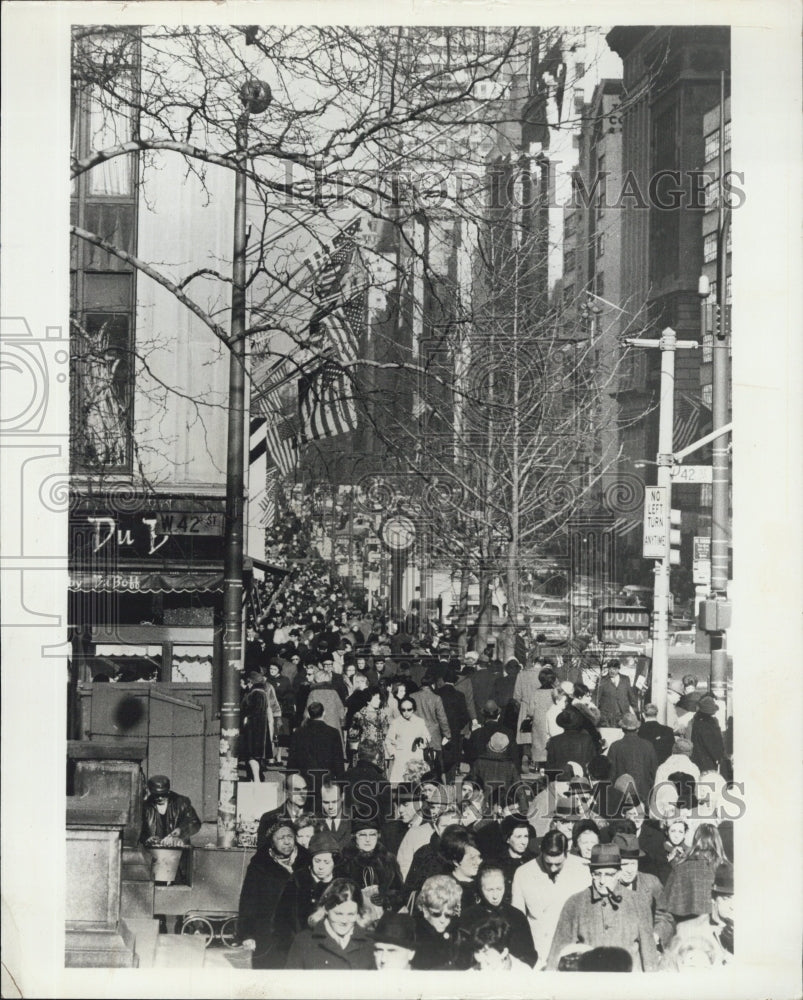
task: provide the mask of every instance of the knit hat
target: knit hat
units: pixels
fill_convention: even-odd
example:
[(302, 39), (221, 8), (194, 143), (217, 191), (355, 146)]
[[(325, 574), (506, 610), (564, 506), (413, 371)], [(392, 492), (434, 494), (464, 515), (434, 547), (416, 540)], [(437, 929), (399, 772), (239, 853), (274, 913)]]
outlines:
[(639, 723), (637, 717), (633, 712), (627, 712), (621, 719), (619, 724), (621, 729), (625, 731), (634, 731), (639, 729)]
[(330, 853), (334, 855), (338, 853), (340, 849), (337, 841), (329, 830), (324, 829), (315, 833), (310, 840), (307, 850), (311, 856), (322, 853)]
[(706, 694), (699, 700), (696, 710), (704, 714), (714, 716), (717, 712), (719, 707), (716, 698), (710, 694)]
[(374, 830), (379, 832), (381, 828), (381, 823), (378, 818), (361, 818), (353, 821), (352, 824), (352, 833), (356, 835), (361, 832), (368, 830)]

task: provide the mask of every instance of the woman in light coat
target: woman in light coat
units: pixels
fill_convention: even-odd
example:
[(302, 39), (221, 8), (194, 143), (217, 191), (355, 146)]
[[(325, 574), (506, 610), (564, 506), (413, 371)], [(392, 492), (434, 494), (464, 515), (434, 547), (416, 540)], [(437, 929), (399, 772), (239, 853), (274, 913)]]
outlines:
[(425, 720), (415, 713), (415, 704), (411, 698), (405, 697), (399, 703), (399, 714), (390, 724), (385, 743), (387, 757), (392, 759), (389, 776), (390, 784), (398, 784), (405, 779), (405, 774), (411, 761), (424, 761), (424, 748), (430, 744), (429, 732)]

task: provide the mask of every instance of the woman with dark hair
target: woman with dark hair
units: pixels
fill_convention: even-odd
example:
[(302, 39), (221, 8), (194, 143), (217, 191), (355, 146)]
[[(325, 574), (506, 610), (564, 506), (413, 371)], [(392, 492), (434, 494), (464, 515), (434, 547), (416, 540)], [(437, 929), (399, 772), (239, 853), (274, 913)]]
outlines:
[(435, 875), (425, 881), (416, 900), (416, 931), (417, 949), (412, 964), (413, 969), (435, 971), (465, 969), (469, 964), (464, 950), (458, 922), (461, 911), (461, 890), (455, 879), (448, 875)]
[(461, 910), (473, 905), (480, 900), (476, 880), (483, 859), (473, 834), (465, 826), (453, 825), (446, 828), (441, 837), (438, 851), (449, 873), (459, 885), (461, 892)]
[(252, 951), (252, 969), (282, 968), (283, 952), (275, 934), (274, 917), (281, 894), (286, 884), (297, 871), (310, 865), (310, 857), (307, 851), (297, 846), (294, 825), (290, 820), (279, 818), (269, 827), (265, 839), (249, 864), (240, 894), (238, 926), (244, 947)]
[(499, 915), (491, 915), (473, 927), (468, 945), (474, 961), (473, 969), (487, 972), (532, 970), (532, 965), (523, 962), (513, 954), (510, 947), (511, 937), (511, 927), (508, 921)]
[(601, 720), (601, 713), (593, 701), (593, 693), (589, 687), (579, 681), (574, 686), (573, 696), (570, 703), (580, 714), (583, 720), (583, 728), (590, 736), (594, 745), (595, 755), (603, 754), (605, 747), (604, 742), (598, 728)]
[(580, 858), (583, 864), (589, 866), (592, 849), (600, 843), (600, 831), (597, 823), (590, 819), (584, 819), (575, 823), (572, 833), (572, 847), (570, 853)]
[(550, 738), (547, 744), (547, 754), (546, 767), (548, 771), (561, 773), (571, 761), (578, 763), (584, 769), (595, 756), (594, 744), (584, 726), (583, 716), (575, 707), (567, 706), (557, 717), (557, 723), (564, 731), (558, 735)]
[(294, 938), (287, 957), (285, 968), (311, 970), (374, 970), (373, 940), (362, 925), (364, 909), (359, 888), (352, 880), (337, 877), (323, 892), (318, 907), (309, 919), (309, 928), (301, 931)]
[(506, 815), (499, 824), (500, 838), (504, 845), (501, 854), (495, 854), (493, 863), (504, 873), (506, 886), (505, 899), (509, 903), (512, 893), (512, 882), (515, 872), (524, 864), (534, 859), (537, 855), (530, 847), (530, 842), (533, 835), (533, 831), (525, 815)]
[[(385, 757), (391, 761), (388, 779), (394, 785), (407, 780), (417, 780), (426, 768), (424, 751), (430, 744), (429, 730), (425, 721), (415, 711), (416, 705), (413, 699), (403, 695), (399, 703), (399, 715), (390, 721), (385, 742)], [(415, 762), (416, 766), (412, 769), (410, 765)]]
[(379, 686), (375, 685), (368, 688), (366, 705), (354, 715), (349, 733), (349, 741), (357, 744), (357, 756), (363, 760), (369, 760), (385, 772), (385, 743), (389, 727), (389, 716), (385, 704), (385, 694)]
[(717, 828), (713, 824), (701, 823), (695, 831), (689, 856), (672, 868), (667, 878), (656, 912), (655, 928), (665, 946), (672, 939), (678, 921), (710, 912), (711, 902), (711, 893), (717, 867), (725, 860), (725, 853)]

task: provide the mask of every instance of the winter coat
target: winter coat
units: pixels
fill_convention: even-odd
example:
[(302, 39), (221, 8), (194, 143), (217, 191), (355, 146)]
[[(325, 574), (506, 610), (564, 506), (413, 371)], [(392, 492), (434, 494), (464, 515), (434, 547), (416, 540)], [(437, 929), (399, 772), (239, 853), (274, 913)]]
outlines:
[(290, 740), (287, 764), (288, 770), (299, 771), (310, 783), (313, 772), (325, 771), (334, 779), (341, 779), (344, 774), (344, 759), (342, 738), (339, 731), (321, 720), (313, 720), (308, 718), (293, 734)]
[(305, 706), (304, 713), (306, 719), (308, 715), (308, 705), (318, 700), (324, 708), (322, 719), (325, 723), (341, 732), (345, 721), (345, 707), (342, 699), (331, 683), (326, 682), (313, 684), (310, 689)]
[(690, 737), (693, 747), (691, 759), (699, 768), (701, 773), (718, 770), (719, 766), (724, 754), (724, 742), (719, 724), (715, 716), (697, 712), (694, 717), (690, 729)]
[(443, 701), (431, 688), (426, 687), (411, 696), (416, 706), (416, 712), (425, 722), (429, 731), (431, 744), (436, 750), (440, 750), (444, 738), (451, 738), (451, 733)]
[(643, 722), (638, 732), (639, 737), (651, 743), (655, 750), (658, 765), (663, 764), (672, 753), (674, 742), (674, 734), (672, 729), (668, 726), (663, 725), (654, 720)]
[(164, 816), (160, 815), (151, 796), (146, 799), (143, 808), (143, 820), (140, 838), (140, 842), (144, 843), (153, 836), (162, 839), (174, 830), (178, 828), (180, 837), (186, 845), (190, 843), (190, 837), (201, 829), (201, 822), (188, 797), (169, 791), (168, 796), (167, 809)]
[[(385, 753), (388, 758), (393, 758), (389, 775), (391, 783), (396, 784), (404, 780), (406, 767), (412, 759), (424, 760), (424, 747), (428, 746), (430, 741), (429, 731), (425, 721), (420, 717), (414, 714), (406, 718), (399, 716), (391, 722), (385, 741)], [(417, 750), (413, 751), (413, 744), (418, 740), (423, 740), (423, 745)]]
[(417, 949), (412, 962), (412, 969), (433, 971), (464, 970), (469, 967), (469, 957), (463, 944), (465, 936), (461, 933), (457, 917), (453, 920), (444, 933), (437, 932), (421, 913), (415, 913)]
[(283, 713), (272, 685), (253, 687), (244, 697), (241, 708), (243, 721), (239, 750), (239, 755), (242, 760), (266, 760), (274, 757), (274, 745), (276, 725)]
[(657, 761), (653, 745), (647, 741), (642, 739), (633, 731), (626, 731), (622, 739), (613, 743), (608, 750), (608, 757), (612, 766), (611, 778), (614, 782), (623, 775), (628, 774), (633, 778), (640, 801), (646, 808), (655, 780)]
[[(518, 702), (519, 712), (516, 729), (517, 735), (517, 743), (522, 744), (535, 744), (535, 722), (533, 726), (533, 733), (521, 732), (522, 724), (527, 717), (533, 715), (533, 703), (537, 692), (541, 690), (537, 671), (533, 668), (525, 668), (517, 674), (513, 691), (513, 698)], [(551, 693), (549, 704), (551, 704)], [(543, 741), (545, 746), (545, 735)], [(543, 760), (541, 756), (538, 760)]]
[[(319, 882), (314, 878), (310, 869), (306, 868), (298, 871), (286, 882), (279, 897), (274, 916), (274, 930), (278, 947), (286, 956), (295, 935), (308, 928), (308, 919), (316, 909), (321, 896), (331, 882)], [(332, 878), (340, 877), (340, 871), (337, 865)]]
[(549, 739), (546, 746), (546, 770), (562, 772), (570, 760), (585, 768), (595, 754), (594, 744), (588, 733), (582, 729), (571, 729)]
[(614, 685), (608, 676), (601, 678), (598, 691), (597, 705), (601, 715), (601, 726), (617, 727), (623, 715), (636, 708), (637, 704), (636, 694), (627, 676), (620, 674), (618, 684)]
[(311, 929), (303, 930), (295, 936), (286, 959), (285, 969), (341, 971), (375, 969), (372, 937), (356, 924), (348, 944), (344, 950), (327, 931), (324, 920)]
[(371, 886), (377, 886), (380, 899), (374, 901), (385, 909), (397, 910), (404, 902), (403, 884), (398, 862), (379, 842), (376, 848), (369, 854), (362, 853), (355, 845), (348, 846), (343, 852), (342, 861), (339, 867), (343, 877), (350, 878), (362, 889)]
[(274, 916), (283, 890), (292, 877), (294, 872), (309, 866), (310, 856), (305, 850), (299, 849), (290, 871), (274, 859), (266, 845), (258, 850), (249, 864), (241, 890), (239, 905), (238, 929), (242, 939), (253, 939), (256, 943), (251, 965), (255, 968), (281, 968), (284, 955), (281, 944), (274, 931)]
[(504, 901), (496, 908), (484, 899), (461, 914), (460, 925), (468, 937), (474, 928), (492, 916), (502, 917), (510, 925), (509, 953), (532, 968), (537, 960), (537, 954), (534, 948), (529, 923), (523, 912)]

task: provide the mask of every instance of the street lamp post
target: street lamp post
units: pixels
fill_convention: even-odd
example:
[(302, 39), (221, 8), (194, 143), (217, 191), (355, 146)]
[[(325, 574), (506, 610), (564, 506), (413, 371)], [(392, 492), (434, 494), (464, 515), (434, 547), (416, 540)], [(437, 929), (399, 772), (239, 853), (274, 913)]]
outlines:
[(248, 122), (250, 115), (265, 112), (271, 100), (271, 88), (261, 81), (250, 80), (239, 90), (244, 109), (236, 123), (236, 146), (237, 166), (235, 182), (230, 349), (224, 563), (222, 661), (218, 665), (216, 681), (220, 684), (220, 725), (217, 842), (219, 847), (233, 847), (235, 843), (240, 717), (240, 679), (243, 668), (243, 626), (244, 484), (245, 384), (246, 268), (246, 167)]

